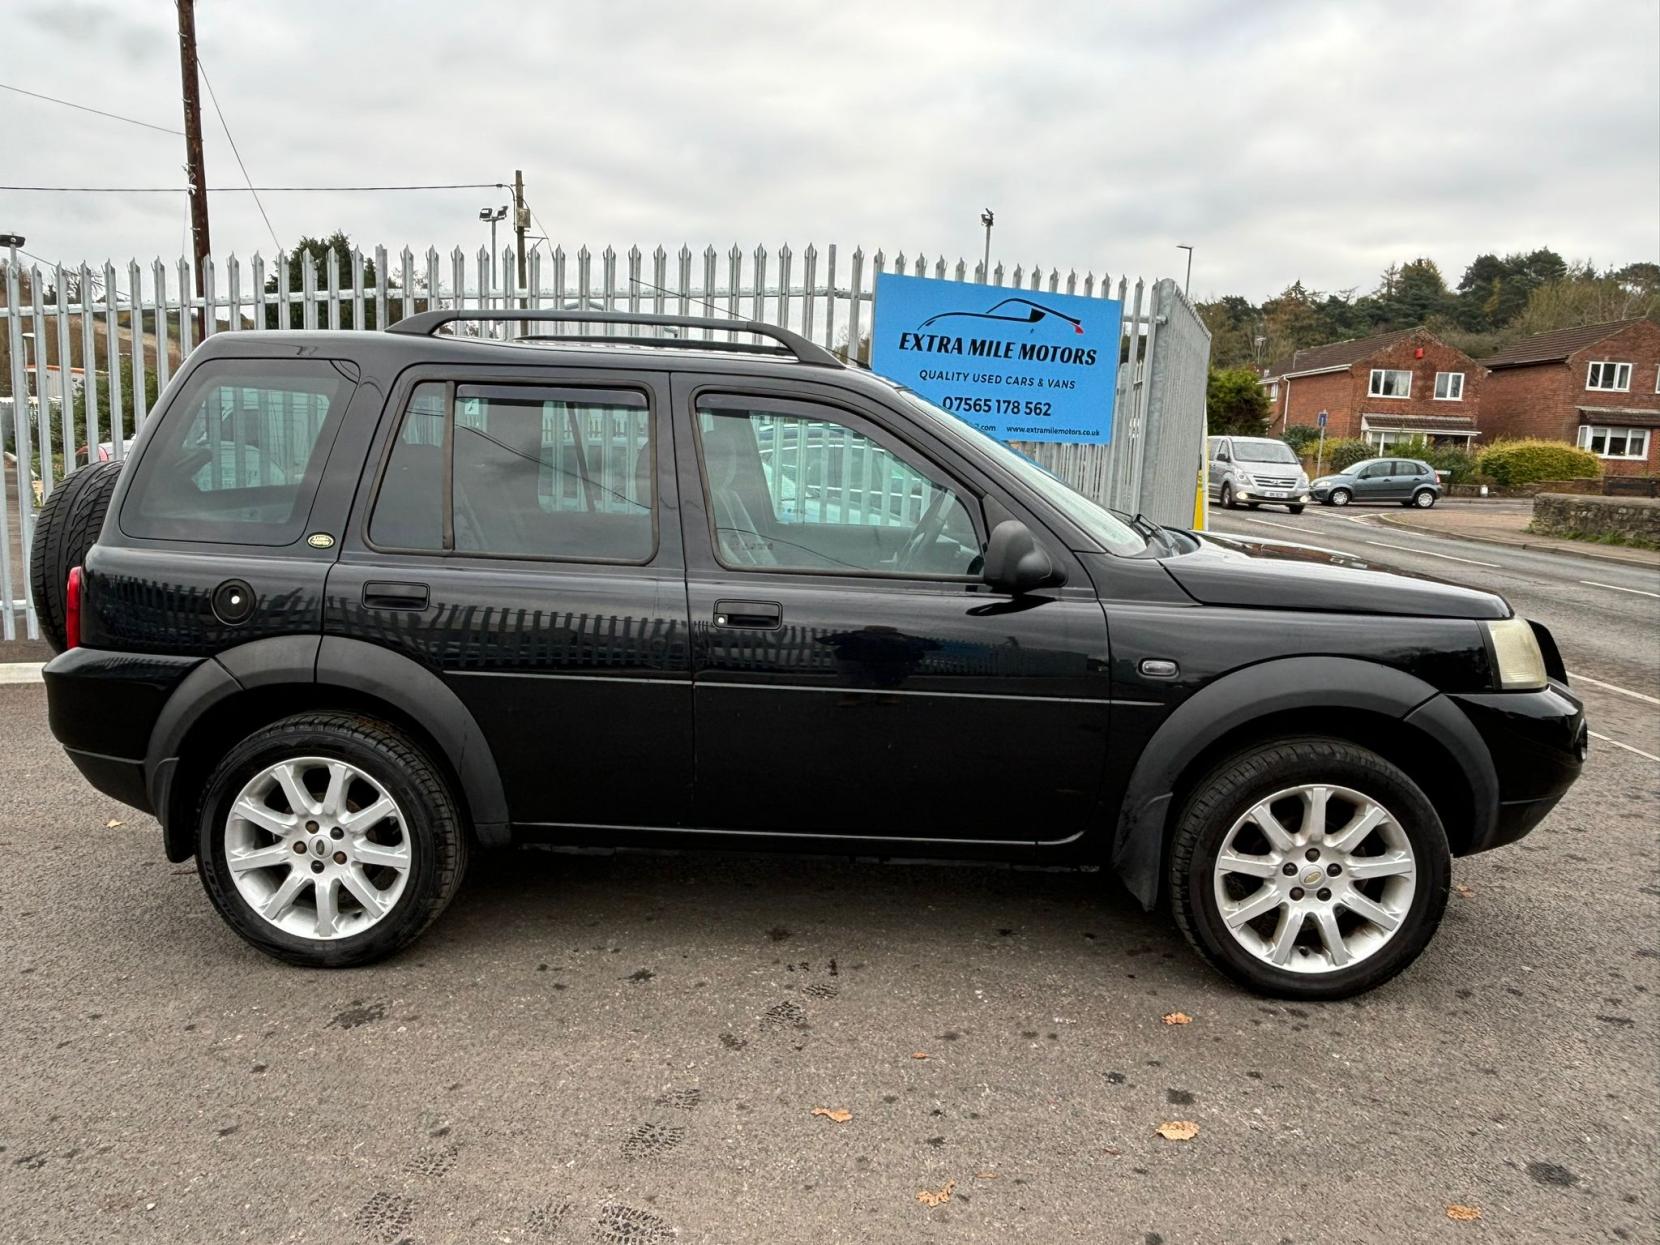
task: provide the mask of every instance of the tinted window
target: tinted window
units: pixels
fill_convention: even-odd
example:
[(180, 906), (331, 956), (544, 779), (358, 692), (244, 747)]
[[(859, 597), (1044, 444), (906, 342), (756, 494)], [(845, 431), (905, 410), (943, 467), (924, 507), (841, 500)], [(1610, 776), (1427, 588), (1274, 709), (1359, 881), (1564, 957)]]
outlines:
[[(489, 555), (632, 562), (648, 561), (655, 549), (654, 501), (655, 463), (650, 411), (643, 395), (629, 391), (570, 390), (525, 386), (459, 386), (446, 408), (447, 385), (423, 384), (415, 388), (390, 455), (369, 527), (370, 541), (383, 547), (452, 550)], [(445, 499), (446, 453), (451, 455), (449, 498)]]
[(761, 399), (718, 399), (700, 403), (698, 425), (719, 561), (731, 567), (917, 574), (968, 575), (979, 572), (981, 544), (972, 517), (957, 493), (916, 462), (849, 425), (836, 413), (804, 403), (768, 403)]
[(354, 384), (332, 362), (311, 360), (222, 360), (203, 364), (172, 403), (144, 449), (121, 512), (120, 527), (133, 536), (268, 545), (290, 544), (304, 533), (325, 460)]

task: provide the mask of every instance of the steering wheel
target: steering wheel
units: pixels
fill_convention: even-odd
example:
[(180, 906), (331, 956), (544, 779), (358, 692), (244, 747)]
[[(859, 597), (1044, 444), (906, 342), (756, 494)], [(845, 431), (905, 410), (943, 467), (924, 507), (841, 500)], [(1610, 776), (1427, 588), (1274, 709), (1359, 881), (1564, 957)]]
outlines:
[(948, 517), (947, 501), (950, 495), (943, 490), (939, 490), (913, 533), (895, 559), (895, 570), (910, 570), (915, 562), (927, 551), (931, 550), (942, 533)]

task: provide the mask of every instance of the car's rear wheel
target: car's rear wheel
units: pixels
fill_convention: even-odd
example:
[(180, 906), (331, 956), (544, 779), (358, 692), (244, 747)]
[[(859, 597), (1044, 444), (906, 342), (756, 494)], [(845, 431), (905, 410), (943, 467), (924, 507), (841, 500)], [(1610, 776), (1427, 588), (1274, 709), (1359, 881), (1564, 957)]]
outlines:
[(122, 465), (118, 460), (82, 467), (61, 480), (46, 498), (35, 520), (30, 549), (30, 589), (41, 633), (56, 652), (66, 647), (66, 601), (69, 570), (82, 564), (87, 552), (98, 539)]
[(1199, 783), (1180, 816), (1172, 843), (1169, 882), (1174, 915), (1187, 938), (1219, 970), (1252, 990), (1283, 997), (1333, 1000), (1372, 989), (1404, 969), (1426, 946), (1442, 918), (1450, 883), (1450, 854), (1441, 821), (1427, 797), (1403, 771), (1371, 750), (1337, 739), (1307, 737), (1255, 748), (1223, 762)]
[(208, 895), (224, 919), (247, 941), (274, 957), (312, 967), (345, 967), (381, 959), (411, 942), (438, 916), (458, 888), (467, 860), (467, 839), (456, 800), (439, 768), (408, 736), (386, 723), (349, 713), (313, 713), (290, 717), (256, 731), (230, 750), (207, 781), (198, 817), (198, 870)]
[(1437, 500), (1435, 492), (1430, 489), (1421, 489), (1412, 497), (1412, 504), (1418, 508), (1430, 508), (1434, 506)]
[(1221, 507), (1225, 509), (1232, 509), (1236, 508), (1236, 504), (1232, 487), (1230, 483), (1225, 482), (1222, 486), (1219, 499)]
[(1329, 498), (1330, 504), (1341, 507), (1349, 504), (1352, 499), (1352, 493), (1346, 488), (1336, 488), (1330, 491)]

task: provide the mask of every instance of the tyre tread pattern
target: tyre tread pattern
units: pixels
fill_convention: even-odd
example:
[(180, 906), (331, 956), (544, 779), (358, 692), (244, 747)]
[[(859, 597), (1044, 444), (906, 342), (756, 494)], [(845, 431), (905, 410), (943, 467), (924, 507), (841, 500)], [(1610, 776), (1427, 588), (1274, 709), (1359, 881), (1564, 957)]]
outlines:
[[(237, 932), (264, 952), (287, 962), (312, 967), (344, 967), (383, 959), (413, 942), (438, 918), (456, 894), (466, 870), (469, 837), (453, 793), (436, 764), (402, 732), (380, 720), (352, 712), (324, 711), (293, 715), (258, 729), (233, 747), (214, 770), (216, 774), (239, 757), (274, 742), (305, 733), (327, 733), (348, 738), (381, 754), (419, 791), (424, 814), (432, 820), (435, 881), (427, 893), (409, 896), (414, 907), (400, 916), (386, 918), (374, 928), (374, 946), (361, 950), (343, 951), (338, 943), (319, 943), (307, 951), (297, 951), (265, 935), (266, 928), (230, 919)], [(211, 899), (222, 914), (232, 914), (236, 897), (225, 891), (206, 850), (198, 850), (198, 871)], [(205, 782), (197, 810), (196, 825), (209, 835), (207, 799), (215, 780)]]
[(30, 590), (41, 632), (55, 652), (62, 652), (66, 645), (66, 598), (68, 571), (81, 564), (100, 534), (123, 462), (117, 461), (90, 464), (69, 474), (49, 493), (36, 517), (30, 549), (29, 570)]

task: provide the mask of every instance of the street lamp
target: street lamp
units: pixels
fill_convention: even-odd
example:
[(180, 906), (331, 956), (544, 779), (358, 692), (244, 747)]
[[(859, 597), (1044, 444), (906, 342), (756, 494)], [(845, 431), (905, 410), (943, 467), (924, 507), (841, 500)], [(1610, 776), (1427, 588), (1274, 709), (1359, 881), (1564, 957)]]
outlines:
[(503, 205), (494, 209), (487, 206), (479, 210), (479, 219), (489, 224), (491, 231), (490, 265), (489, 272), (489, 285), (494, 285), (493, 277), (494, 267), (497, 258), (496, 245), (496, 228), (498, 223), (505, 219), (509, 209), (507, 205)]
[(1177, 249), (1181, 249), (1187, 251), (1187, 258), (1186, 277), (1184, 281), (1184, 296), (1188, 295), (1190, 288), (1191, 275), (1193, 251), (1193, 246), (1189, 244), (1177, 244)]
[(995, 215), (991, 209), (987, 208), (982, 211), (980, 218), (986, 232), (983, 269), (984, 274), (983, 281), (989, 284), (990, 278), (989, 259), (991, 235)]

